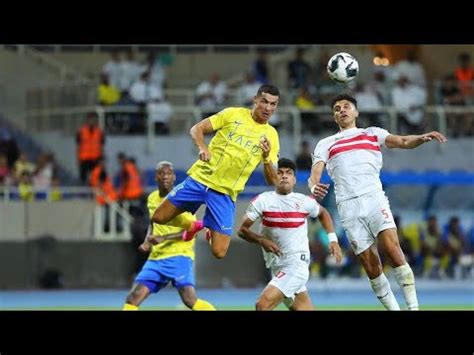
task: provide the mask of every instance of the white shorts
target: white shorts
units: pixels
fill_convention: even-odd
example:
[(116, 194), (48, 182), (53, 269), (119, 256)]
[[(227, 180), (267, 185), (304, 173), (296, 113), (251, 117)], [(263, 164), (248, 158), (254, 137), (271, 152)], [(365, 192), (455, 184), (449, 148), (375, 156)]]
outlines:
[(355, 254), (358, 255), (370, 247), (374, 243), (376, 238), (380, 232), (387, 229), (396, 228), (392, 213), (390, 209), (389, 202), (383, 191), (379, 192), (365, 194), (359, 197), (343, 201), (337, 204), (338, 213), (342, 224), (346, 232), (352, 248)]
[(269, 284), (279, 289), (284, 295), (288, 299), (294, 300), (296, 294), (307, 291), (306, 284), (309, 277), (309, 266), (310, 258), (309, 254), (302, 253), (292, 256), (287, 260), (285, 260), (282, 264), (271, 268), (271, 270), (273, 277)]

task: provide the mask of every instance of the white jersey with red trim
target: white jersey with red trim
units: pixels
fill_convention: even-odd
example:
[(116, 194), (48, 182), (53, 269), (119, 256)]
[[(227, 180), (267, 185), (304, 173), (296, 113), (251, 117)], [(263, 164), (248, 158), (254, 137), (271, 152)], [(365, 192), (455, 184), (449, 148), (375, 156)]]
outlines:
[(282, 256), (280, 257), (273, 253), (267, 253), (262, 248), (267, 267), (273, 267), (277, 265), (281, 265), (295, 257), (304, 260), (309, 260), (309, 247), (307, 221), (308, 216), (315, 218), (319, 215), (320, 208), (319, 205), (313, 197), (298, 193), (293, 192), (287, 195), (280, 194), (275, 191), (261, 193), (252, 200), (247, 209), (246, 213), (248, 218), (254, 221), (261, 217), (259, 233), (275, 242), (282, 252)]
[(342, 131), (336, 134), (321, 140), (317, 145), (313, 154), (313, 165), (321, 161), (325, 163), (329, 175), (334, 182), (336, 202), (341, 202), (374, 191), (382, 191), (382, 185), (380, 179), (380, 171), (383, 163), (381, 150), (380, 147), (385, 145), (385, 139), (390, 134), (387, 130), (376, 127), (369, 127), (364, 129), (360, 128), (353, 128)]

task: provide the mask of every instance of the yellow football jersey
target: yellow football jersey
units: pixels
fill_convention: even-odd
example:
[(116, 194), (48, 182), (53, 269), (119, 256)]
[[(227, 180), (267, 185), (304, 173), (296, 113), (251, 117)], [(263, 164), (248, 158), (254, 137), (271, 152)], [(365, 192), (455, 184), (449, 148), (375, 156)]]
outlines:
[(217, 191), (229, 195), (235, 202), (238, 195), (244, 188), (250, 176), (263, 159), (260, 144), (261, 137), (266, 137), (271, 144), (270, 159), (272, 163), (277, 164), (280, 147), (278, 134), (275, 128), (268, 123), (262, 124), (258, 123), (252, 118), (250, 109), (244, 108), (227, 108), (209, 118), (213, 128), (216, 132), (209, 145), (209, 150), (211, 154), (211, 160), (207, 162), (198, 159), (186, 173), (195, 180)]
[[(175, 256), (186, 256), (190, 257), (194, 260), (195, 253), (194, 252), (194, 246), (195, 240), (187, 241), (180, 240), (168, 240), (153, 246), (148, 259), (151, 260), (157, 260)], [(151, 218), (157, 208), (166, 197), (160, 197), (159, 191), (157, 189), (148, 196), (147, 204), (149, 212)], [(184, 230), (181, 228), (153, 223), (153, 235), (161, 236), (164, 235), (177, 233)], [(188, 218), (192, 221), (196, 221), (196, 217), (192, 214), (188, 212), (184, 212), (182, 215)]]

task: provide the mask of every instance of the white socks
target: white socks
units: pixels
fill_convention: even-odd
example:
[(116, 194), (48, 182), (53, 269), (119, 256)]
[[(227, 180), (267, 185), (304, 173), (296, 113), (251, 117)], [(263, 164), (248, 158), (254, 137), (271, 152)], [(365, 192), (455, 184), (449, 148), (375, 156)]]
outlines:
[(415, 281), (413, 272), (409, 264), (404, 264), (404, 265), (397, 267), (393, 269), (395, 276), (396, 280), (403, 292), (406, 303), (409, 310), (418, 310), (418, 303), (415, 286)]
[(369, 279), (370, 283), (375, 294), (379, 300), (384, 306), (388, 310), (401, 310), (394, 295), (391, 289), (389, 282), (383, 272), (379, 277), (371, 280)]

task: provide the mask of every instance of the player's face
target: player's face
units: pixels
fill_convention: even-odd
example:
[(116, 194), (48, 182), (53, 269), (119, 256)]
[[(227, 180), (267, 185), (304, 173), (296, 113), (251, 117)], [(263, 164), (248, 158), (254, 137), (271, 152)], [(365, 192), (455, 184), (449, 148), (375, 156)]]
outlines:
[(155, 179), (161, 189), (163, 189), (169, 191), (171, 190), (174, 184), (176, 177), (173, 169), (169, 166), (165, 165), (156, 171)]
[(253, 111), (255, 120), (260, 123), (266, 123), (274, 113), (278, 105), (280, 97), (263, 92), (260, 96), (256, 96), (254, 99), (254, 109)]
[(292, 192), (294, 187), (296, 183), (296, 178), (292, 169), (288, 168), (279, 168), (277, 171), (278, 182), (276, 188), (279, 194), (287, 194)]
[(335, 103), (333, 107), (333, 112), (335, 121), (341, 129), (345, 129), (355, 127), (355, 121), (359, 114), (359, 113), (353, 103), (347, 100), (340, 100)]

